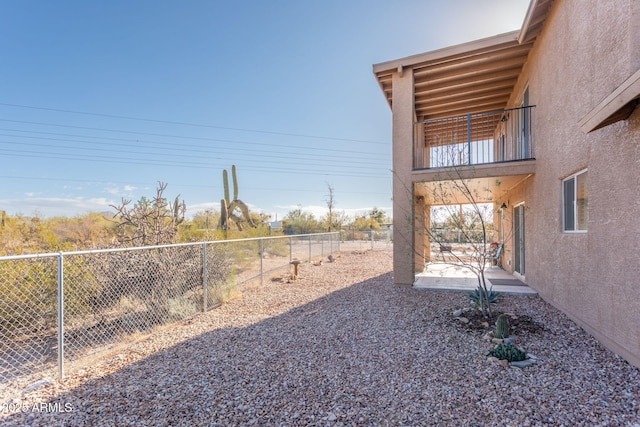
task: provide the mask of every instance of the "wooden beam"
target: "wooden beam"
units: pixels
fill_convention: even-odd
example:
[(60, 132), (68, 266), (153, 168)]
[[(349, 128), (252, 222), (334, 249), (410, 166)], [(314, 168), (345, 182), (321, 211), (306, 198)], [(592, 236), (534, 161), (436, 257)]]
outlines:
[(486, 87), (480, 90), (469, 90), (465, 92), (461, 92), (455, 91), (451, 93), (445, 93), (438, 97), (431, 97), (426, 95), (416, 96), (415, 107), (429, 107), (429, 105), (434, 105), (443, 106), (452, 105), (456, 103), (466, 102), (471, 103), (478, 100), (489, 99), (495, 97), (500, 97), (509, 96), (512, 92), (513, 86), (501, 88), (499, 87)]
[(420, 97), (424, 96), (436, 99), (442, 96), (448, 96), (449, 93), (454, 92), (461, 95), (478, 91), (509, 88), (513, 88), (517, 81), (517, 77), (505, 74), (500, 78), (480, 79), (464, 79), (464, 81), (457, 81), (447, 85), (442, 85), (437, 88), (422, 84), (420, 86), (416, 85), (415, 96)]
[(415, 78), (419, 78), (437, 73), (454, 72), (457, 70), (466, 69), (470, 67), (491, 66), (504, 62), (512, 61), (516, 58), (521, 62), (525, 62), (532, 45), (529, 44), (525, 45), (519, 45), (505, 49), (499, 51), (481, 55), (474, 55), (470, 57), (462, 58), (445, 62), (438, 64), (429, 64), (422, 68), (416, 68), (414, 74)]
[(484, 103), (474, 105), (470, 105), (463, 108), (451, 109), (447, 109), (445, 110), (432, 112), (428, 115), (419, 110), (416, 110), (416, 116), (421, 120), (444, 118), (467, 114), (473, 114), (482, 113), (488, 111), (495, 111), (504, 109), (508, 100), (506, 98), (504, 102)]
[(447, 108), (428, 109), (423, 107), (416, 107), (416, 113), (421, 117), (425, 117), (426, 120), (456, 117), (461, 115), (485, 113), (489, 111), (501, 111), (506, 104), (508, 97), (501, 98), (503, 99), (497, 98), (476, 101), (472, 103), (471, 102), (448, 106)]

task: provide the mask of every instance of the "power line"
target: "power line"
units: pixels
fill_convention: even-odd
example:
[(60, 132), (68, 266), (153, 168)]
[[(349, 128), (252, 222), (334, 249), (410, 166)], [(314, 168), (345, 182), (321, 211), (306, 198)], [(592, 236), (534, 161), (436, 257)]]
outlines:
[[(118, 163), (165, 166), (190, 167), (211, 168), (213, 164), (204, 162), (178, 161), (159, 159), (150, 159), (146, 153), (134, 152), (123, 152), (127, 154), (142, 154), (147, 156), (148, 161), (132, 161), (128, 158), (117, 157), (113, 156), (106, 156), (94, 154), (79, 154), (51, 152), (38, 152), (23, 150), (10, 150), (4, 149), (4, 153), (15, 153), (7, 155), (19, 155), (23, 154), (31, 157), (63, 159), (70, 160), (99, 161), (104, 161), (110, 163)], [(349, 169), (359, 169), (370, 170), (375, 168), (348, 165)], [(343, 169), (345, 166), (337, 165), (321, 165), (325, 168)], [(296, 169), (277, 167), (278, 171), (301, 171), (300, 169)], [(252, 163), (264, 164), (261, 160), (253, 161), (244, 160), (243, 164)], [(228, 159), (217, 157), (211, 160), (223, 161)], [(274, 164), (270, 164), (270, 170), (274, 169)], [(195, 158), (192, 156), (179, 156), (182, 157)], [(345, 176), (355, 176), (353, 175), (342, 175)], [(101, 150), (105, 152), (110, 150)], [(324, 171), (330, 173), (333, 171)], [(6, 142), (0, 141), (1, 144)], [(375, 175), (366, 175), (369, 176), (377, 176)], [(203, 157), (195, 157), (201, 159)]]
[[(109, 156), (95, 156), (91, 157), (84, 155), (76, 155), (70, 154), (62, 155), (58, 153), (44, 152), (37, 153), (21, 150), (4, 150), (6, 156), (53, 159), (64, 160), (80, 160), (96, 162), (109, 163), (135, 164), (140, 165), (163, 166), (183, 167), (190, 168), (209, 169), (213, 166), (207, 163), (187, 162), (173, 162), (132, 160)], [(371, 174), (355, 174), (341, 173), (333, 171), (319, 171), (308, 169), (282, 168), (262, 167), (252, 166), (244, 170), (272, 173), (291, 172), (310, 175), (372, 178), (381, 178), (381, 175)]]
[[(5, 163), (4, 171), (33, 170), (49, 171), (46, 164), (56, 167), (48, 173), (56, 175), (58, 171), (71, 173), (76, 166), (90, 176), (100, 176), (99, 171), (115, 170), (121, 180), (134, 172), (152, 170), (151, 175), (168, 174), (173, 178), (188, 177), (181, 170), (215, 170), (219, 162), (237, 164), (242, 170), (259, 175), (248, 182), (283, 185), (277, 188), (243, 186), (243, 191), (270, 192), (301, 194), (306, 193), (321, 194), (323, 190), (305, 189), (307, 182), (317, 182), (316, 175), (327, 181), (344, 177), (357, 183), (355, 189), (362, 188), (369, 191), (340, 192), (347, 195), (362, 195), (389, 196), (388, 192), (374, 191), (379, 188), (386, 188), (382, 182), (388, 182), (390, 177), (390, 154), (380, 153), (382, 145), (390, 147), (390, 143), (353, 139), (229, 127), (165, 120), (161, 120), (3, 103), (0, 106), (127, 120), (150, 123), (162, 123), (176, 127), (156, 127), (169, 133), (144, 132), (146, 126), (136, 129), (129, 123), (104, 121), (105, 127), (90, 127), (99, 121), (81, 123), (79, 118), (50, 114), (51, 121), (14, 120), (10, 117), (0, 118), (0, 122), (15, 123), (0, 130), (4, 141), (0, 141), (0, 164)], [(241, 140), (208, 137), (207, 134), (228, 136), (220, 132), (181, 128), (176, 126), (185, 126), (272, 135), (261, 138), (257, 136)], [(80, 179), (44, 178), (4, 175), (3, 180), (29, 179), (50, 182), (104, 183), (119, 189), (118, 182)], [(209, 189), (221, 185), (216, 180), (208, 185), (171, 183), (171, 187), (189, 187)], [(34, 161), (10, 163), (12, 157), (27, 158)], [(123, 167), (95, 167), (93, 163), (111, 165), (117, 164)], [(150, 174), (139, 174), (137, 179), (145, 180)], [(75, 162), (70, 170), (63, 161)], [(155, 185), (154, 181), (143, 185), (147, 187)], [(297, 142), (283, 136), (299, 138)], [(139, 186), (128, 182), (121, 185)], [(48, 163), (38, 159), (52, 159)], [(141, 165), (145, 167), (133, 167), (125, 165)], [(41, 186), (38, 182), (29, 186)], [(83, 169), (81, 163), (88, 163)], [(301, 138), (316, 139), (306, 141)]]
[[(15, 120), (0, 118), (0, 121), (36, 125), (58, 127), (106, 132), (131, 134), (136, 135), (144, 135), (170, 138), (196, 140), (215, 142), (229, 142), (250, 145), (255, 145), (264, 146), (265, 144), (261, 143), (244, 141), (224, 140), (212, 138), (165, 134), (110, 129), (90, 127), (77, 126), (38, 122)], [(299, 149), (336, 152), (362, 154), (362, 151), (346, 150), (339, 150), (326, 148), (322, 148), (269, 143), (269, 147), (279, 147)]]
[[(47, 141), (57, 141), (74, 143), (78, 143), (111, 147), (109, 148), (95, 148), (77, 147), (65, 145), (57, 145), (53, 148), (60, 149), (82, 150), (89, 151), (106, 151), (112, 153), (139, 154), (149, 156), (165, 156), (202, 159), (202, 155), (192, 155), (184, 154), (147, 152), (143, 151), (123, 150), (113, 149), (114, 145), (125, 147), (131, 147), (131, 144), (117, 143), (107, 143), (91, 141), (65, 139), (5, 134), (0, 134), (3, 137), (8, 137), (40, 140)], [(382, 162), (376, 163), (347, 159), (343, 157), (335, 156), (311, 157), (293, 156), (286, 152), (279, 152), (275, 151), (268, 154), (260, 154), (260, 158), (267, 158), (284, 159), (279, 154), (287, 155), (286, 160), (292, 159), (295, 160), (312, 161), (315, 163), (328, 161), (334, 163), (345, 163), (354, 168), (366, 168), (361, 166), (352, 166), (356, 164), (369, 165), (370, 168), (382, 166)], [(176, 148), (172, 143), (172, 147), (151, 147), (155, 150), (177, 151), (181, 153), (201, 153), (219, 155), (220, 148), (206, 150), (202, 149), (197, 150), (191, 149), (187, 150)], [(0, 141), (5, 144), (25, 146), (44, 147), (50, 148), (52, 145), (25, 142)], [(243, 156), (251, 154), (256, 154), (254, 152), (242, 153)], [(236, 161), (237, 157), (227, 159)], [(222, 159), (222, 157), (217, 157), (217, 159)]]
[[(96, 139), (108, 141), (114, 141), (127, 142), (127, 144), (109, 144), (90, 141), (38, 137), (32, 136), (23, 136), (2, 134), (1, 136), (7, 136), (25, 138), (74, 142), (83, 142), (91, 144), (111, 145), (117, 145), (131, 147), (131, 142), (136, 143), (157, 145), (160, 147), (150, 147), (152, 148), (176, 151), (184, 151), (184, 148), (195, 148), (200, 149), (192, 151), (207, 152), (202, 145), (186, 144), (181, 142), (179, 147), (174, 143), (135, 139), (117, 138), (100, 136), (71, 134), (15, 129), (0, 128), (0, 131), (27, 133), (31, 133), (35, 134), (61, 136), (73, 138), (83, 138)], [(290, 155), (291, 151), (259, 150), (253, 149), (248, 153), (252, 154), (259, 153), (277, 153), (286, 155)], [(356, 152), (360, 157), (364, 156), (378, 156), (385, 161), (389, 160), (389, 156), (368, 152)], [(214, 150), (219, 150), (242, 153), (248, 151), (245, 149), (232, 148), (216, 146)], [(211, 139), (212, 141), (221, 142), (244, 143), (240, 141), (217, 139)], [(322, 155), (326, 158), (345, 158), (342, 156), (332, 156)], [(305, 151), (315, 150), (315, 147), (304, 147)], [(343, 150), (331, 150), (330, 151), (339, 153)], [(368, 159), (363, 157), (362, 160), (367, 160), (376, 161), (373, 159)], [(263, 143), (258, 145), (264, 146)], [(312, 158), (317, 159), (317, 157)]]
[(281, 132), (241, 128), (235, 128), (204, 124), (164, 120), (143, 118), (109, 114), (86, 112), (70, 110), (42, 107), (5, 103), (0, 103), (0, 105), (11, 107), (49, 111), (100, 117), (120, 119), (156, 123), (160, 123), (185, 126), (208, 128), (246, 132), (268, 134), (318, 139), (341, 141), (356, 142), (374, 144), (387, 145), (387, 143), (375, 141), (331, 137)]

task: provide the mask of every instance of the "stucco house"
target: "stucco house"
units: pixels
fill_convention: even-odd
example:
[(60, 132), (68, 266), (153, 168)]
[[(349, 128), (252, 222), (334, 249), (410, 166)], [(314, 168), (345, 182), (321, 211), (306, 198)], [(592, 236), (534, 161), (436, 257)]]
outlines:
[[(442, 171), (454, 167), (487, 197), (485, 201), (502, 208), (509, 230), (500, 230), (505, 239), (502, 266), (538, 292), (541, 297), (567, 314), (608, 348), (640, 367), (640, 108), (636, 108), (640, 100), (640, 0), (531, 0), (521, 30), (374, 65), (373, 72), (392, 111), (394, 244), (394, 284), (410, 286), (431, 256), (427, 232), (434, 185), (449, 179)], [(452, 194), (450, 203), (458, 203)]]

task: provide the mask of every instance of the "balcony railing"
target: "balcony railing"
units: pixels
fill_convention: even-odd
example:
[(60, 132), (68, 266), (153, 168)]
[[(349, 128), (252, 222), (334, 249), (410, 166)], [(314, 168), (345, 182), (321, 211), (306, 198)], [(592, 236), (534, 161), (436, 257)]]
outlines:
[(417, 122), (414, 126), (414, 154), (413, 169), (424, 169), (485, 164), (534, 159), (534, 144), (532, 120), (534, 105), (518, 108)]

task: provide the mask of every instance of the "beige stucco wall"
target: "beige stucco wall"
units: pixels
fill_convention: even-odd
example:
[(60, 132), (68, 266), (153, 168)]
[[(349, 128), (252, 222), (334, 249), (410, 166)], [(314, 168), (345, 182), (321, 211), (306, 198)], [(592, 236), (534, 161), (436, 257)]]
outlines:
[[(578, 122), (637, 69), (639, 62), (637, 27), (638, 1), (632, 0), (558, 0), (554, 5), (543, 31), (530, 55), (515, 96), (528, 81), (531, 103), (536, 105), (534, 127), (536, 146), (537, 172), (527, 185), (517, 191), (526, 204), (527, 256), (527, 282), (546, 300), (564, 311), (607, 346), (640, 367), (640, 111), (636, 110), (630, 118), (586, 135), (579, 129)], [(588, 169), (588, 233), (562, 233), (562, 179), (584, 168)]]

